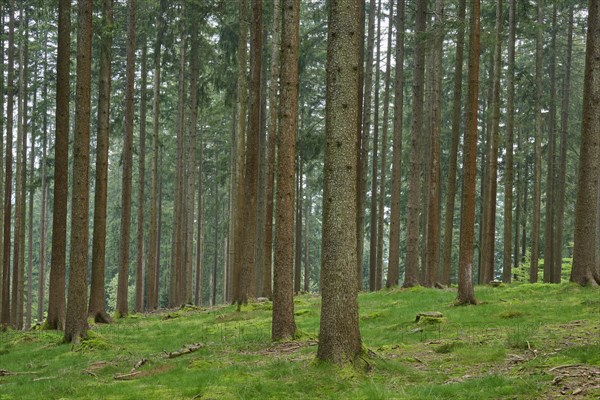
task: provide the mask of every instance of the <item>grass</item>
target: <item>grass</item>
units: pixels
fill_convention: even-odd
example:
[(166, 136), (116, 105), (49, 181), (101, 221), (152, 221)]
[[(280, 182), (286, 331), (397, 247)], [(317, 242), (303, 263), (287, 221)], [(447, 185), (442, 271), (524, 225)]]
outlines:
[[(53, 331), (0, 332), (0, 369), (11, 373), (0, 377), (0, 400), (17, 399), (344, 399), (530, 399), (569, 395), (581, 388), (577, 398), (598, 398), (600, 391), (600, 290), (572, 285), (523, 284), (510, 286), (476, 288), (479, 306), (453, 307), (456, 291), (419, 288), (387, 290), (360, 295), (361, 334), (369, 355), (365, 355), (367, 371), (315, 362), (321, 299), (313, 295), (303, 295), (294, 299), (299, 338), (292, 342), (274, 343), (270, 341), (271, 303), (252, 304), (237, 312), (234, 307), (196, 308), (123, 318), (111, 325), (93, 326), (87, 339), (78, 345), (61, 344), (62, 335)], [(415, 324), (416, 313), (436, 310), (445, 316), (440, 324)], [(173, 359), (166, 358), (165, 354), (194, 343), (204, 343), (199, 351)], [(129, 373), (140, 359), (148, 360), (131, 380), (116, 380), (115, 376)]]

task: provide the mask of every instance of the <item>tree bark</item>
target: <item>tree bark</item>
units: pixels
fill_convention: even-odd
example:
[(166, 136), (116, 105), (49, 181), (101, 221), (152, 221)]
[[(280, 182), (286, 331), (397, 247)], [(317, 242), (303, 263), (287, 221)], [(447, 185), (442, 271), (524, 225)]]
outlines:
[(596, 286), (600, 284), (600, 273), (596, 256), (596, 248), (599, 242), (596, 231), (598, 195), (598, 177), (600, 173), (600, 115), (597, 111), (600, 106), (600, 3), (596, 0), (590, 0), (588, 4), (588, 20), (585, 67), (582, 120), (577, 200), (575, 210), (575, 225), (573, 263), (570, 280), (580, 285)]
[(390, 215), (389, 258), (388, 274), (386, 283), (386, 287), (390, 287), (398, 285), (399, 279), (399, 258), (400, 236), (400, 200), (401, 178), (402, 142), (403, 105), (404, 83), (404, 58), (405, 16), (405, 0), (398, 0), (396, 24), (396, 62), (394, 82), (394, 108), (393, 131), (392, 176), (391, 208)]
[(94, 318), (95, 322), (110, 322), (110, 317), (106, 314), (104, 301), (105, 295), (105, 271), (107, 193), (109, 140), (110, 128), (110, 101), (113, 18), (113, 0), (103, 0), (102, 7), (103, 21), (101, 25), (100, 42), (100, 67), (98, 83), (98, 113), (96, 159), (96, 172), (94, 194), (94, 222), (92, 244), (92, 261), (90, 297), (88, 311), (89, 315)]
[(477, 128), (479, 69), (480, 32), (480, 0), (471, 0), (470, 19), (468, 76), (466, 122), (466, 127), (464, 145), (464, 159), (463, 163), (464, 175), (462, 202), (459, 259), (459, 272), (457, 304), (477, 304), (473, 286), (474, 221), (475, 211), (476, 156), (477, 152)]
[[(196, 254), (196, 274), (195, 297), (195, 305), (202, 305), (203, 299), (203, 292), (202, 288), (203, 282), (204, 262), (204, 225), (203, 204), (204, 200), (203, 189), (203, 167), (204, 159), (203, 152), (204, 148), (203, 139), (203, 130), (201, 126), (199, 141), (200, 150), (198, 166), (198, 190), (197, 231)], [(224, 300), (226, 300), (226, 291), (224, 288)]]
[(92, 34), (92, 2), (80, 0), (78, 5), (76, 102), (73, 159), (73, 186), (71, 204), (71, 225), (69, 285), (64, 340), (68, 342), (76, 343), (86, 334), (87, 326), (87, 277), (88, 255), (88, 223), (89, 197), (88, 176), (89, 172), (90, 122), (90, 97)]
[(319, 340), (317, 355), (318, 359), (339, 364), (355, 362), (362, 352), (362, 343), (359, 329), (356, 272), (357, 259), (356, 234), (357, 174), (354, 169), (357, 165), (358, 131), (357, 127), (359, 70), (360, 24), (360, 0), (338, 0), (329, 3), (327, 60), (326, 123), (325, 163), (324, 168), (324, 188), (321, 284), (322, 299)]

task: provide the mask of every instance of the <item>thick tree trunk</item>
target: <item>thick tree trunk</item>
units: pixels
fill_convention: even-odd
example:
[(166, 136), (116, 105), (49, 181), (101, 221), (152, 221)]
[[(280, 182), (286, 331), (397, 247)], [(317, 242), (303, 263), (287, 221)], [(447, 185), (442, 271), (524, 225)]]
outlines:
[(87, 277), (88, 255), (88, 238), (89, 234), (88, 225), (89, 197), (88, 176), (89, 172), (90, 128), (90, 97), (92, 34), (92, 2), (80, 0), (78, 4), (77, 59), (77, 75), (73, 162), (73, 187), (71, 205), (71, 225), (69, 285), (64, 341), (76, 343), (85, 335), (87, 328)]
[(459, 259), (459, 271), (457, 304), (477, 304), (473, 286), (474, 223), (475, 209), (475, 198), (477, 139), (479, 64), (480, 36), (480, 0), (472, 0), (470, 10), (470, 26), (469, 49), (466, 124), (464, 147), (464, 159), (463, 163), (464, 175), (462, 202)]
[[(0, 290), (0, 325), (3, 325), (2, 315), (4, 296), (4, 271), (3, 262), (4, 258), (3, 254), (4, 244), (3, 238), (4, 232), (3, 226), (4, 222), (4, 186), (5, 188), (4, 181), (4, 135), (0, 141), (0, 264)], [(4, 51), (0, 51), (0, 93), (5, 93), (4, 74), (5, 70), (4, 63)], [(0, 1), (0, 16), (4, 19), (4, 3)], [(4, 110), (4, 96), (0, 96), (0, 110)], [(4, 118), (0, 118), (0, 131), (4, 133)], [(0, 47), (4, 50), (4, 34), (0, 39)], [(44, 88), (47, 87), (45, 83)], [(46, 58), (47, 51), (45, 55)]]
[(360, 106), (358, 99), (360, 37), (355, 33), (360, 32), (360, 0), (340, 0), (329, 2), (327, 66), (326, 124), (323, 206), (323, 231), (321, 281), (322, 301), (319, 340), (317, 355), (318, 359), (339, 364), (355, 362), (362, 352), (362, 343), (359, 329), (356, 270), (357, 260), (356, 233), (357, 175), (356, 171), (358, 139), (357, 114)]
[(420, 164), (421, 141), (423, 122), (423, 106), (425, 58), (425, 45), (423, 36), (426, 26), (427, 0), (416, 0), (416, 14), (413, 79), (412, 96), (410, 161), (407, 230), (405, 276), (403, 287), (411, 287), (419, 284), (419, 229), (420, 199), (421, 185), (420, 181), (421, 171)]
[(104, 301), (105, 295), (105, 283), (106, 224), (109, 138), (110, 128), (110, 100), (113, 18), (113, 0), (103, 0), (102, 4), (103, 12), (103, 22), (101, 26), (100, 63), (98, 86), (98, 113), (96, 159), (96, 175), (94, 193), (94, 221), (92, 245), (92, 262), (90, 298), (88, 310), (89, 315), (93, 317), (96, 322), (109, 322), (110, 318), (106, 313)]
[(402, 142), (403, 104), (404, 82), (404, 68), (405, 4), (405, 0), (398, 0), (398, 7), (396, 23), (396, 62), (394, 82), (394, 109), (393, 132), (392, 175), (392, 184), (390, 217), (389, 258), (388, 274), (386, 283), (386, 287), (390, 287), (398, 285), (399, 281), (399, 258), (400, 236), (400, 196), (401, 176)]
[(600, 106), (600, 1), (590, 0), (588, 4), (588, 22), (584, 84), (580, 157), (577, 199), (575, 210), (575, 226), (573, 264), (570, 280), (581, 285), (596, 286), (600, 284), (600, 280), (596, 250), (600, 240), (597, 236), (598, 177), (600, 173), (600, 115), (597, 111)]
[[(63, 329), (65, 321), (65, 271), (66, 249), (67, 200), (68, 188), (68, 140), (69, 136), (70, 56), (71, 2), (67, 0), (59, 0), (57, 63), (55, 156), (53, 210), (51, 257), (48, 314), (47, 324), (50, 329)], [(9, 86), (9, 109), (10, 105), (10, 84)], [(9, 78), (10, 76), (10, 60), (9, 62)], [(10, 121), (11, 111), (7, 120)], [(11, 49), (9, 45), (9, 59)]]
[(296, 155), (296, 142), (298, 103), (298, 60), (300, 4), (300, 0), (283, 0), (282, 16), (285, 28), (282, 33), (281, 86), (279, 121), (279, 132), (277, 140), (277, 148), (278, 154), (275, 223), (275, 238), (272, 337), (273, 340), (292, 339), (296, 331), (294, 316), (293, 290), (294, 278), (292, 268), (294, 260), (293, 244), (294, 236), (293, 226), (294, 216), (294, 163)]

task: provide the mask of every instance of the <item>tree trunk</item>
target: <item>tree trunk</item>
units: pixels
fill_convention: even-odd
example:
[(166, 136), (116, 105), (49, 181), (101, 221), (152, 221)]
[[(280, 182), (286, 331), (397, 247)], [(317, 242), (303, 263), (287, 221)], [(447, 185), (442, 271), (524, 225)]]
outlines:
[(294, 238), (293, 222), (294, 218), (294, 161), (296, 157), (296, 142), (298, 103), (298, 65), (300, 0), (283, 0), (282, 19), (286, 29), (282, 31), (281, 54), (281, 88), (279, 118), (279, 132), (277, 140), (277, 148), (278, 154), (275, 223), (275, 239), (272, 335), (272, 340), (293, 339), (296, 331), (294, 316), (293, 290), (294, 278), (292, 267), (294, 260), (293, 242)]
[(369, 255), (369, 291), (377, 291), (377, 220), (377, 180), (379, 131), (379, 113), (380, 103), (379, 99), (380, 73), (380, 52), (381, 13), (381, 0), (379, 0), (377, 8), (377, 19), (376, 50), (376, 55), (374, 95), (373, 137), (372, 156), (372, 168), (370, 198), (371, 202), (370, 209), (370, 238), (369, 242), (370, 246)]
[(96, 174), (94, 194), (94, 221), (92, 245), (92, 262), (90, 298), (88, 312), (90, 316), (94, 318), (95, 322), (110, 322), (110, 317), (106, 314), (104, 301), (105, 295), (105, 284), (106, 223), (108, 172), (108, 161), (110, 125), (110, 101), (113, 18), (113, 0), (102, 0), (103, 21), (101, 25), (100, 62), (100, 67), (98, 83), (98, 114), (96, 160)]
[(307, 197), (305, 213), (305, 220), (304, 227), (305, 231), (304, 238), (304, 285), (303, 290), (306, 294), (310, 292), (310, 258), (309, 245), (310, 239), (309, 222), (311, 215), (312, 198), (307, 192)]
[(90, 122), (90, 93), (92, 42), (92, 2), (79, 0), (78, 5), (77, 55), (77, 71), (76, 100), (73, 160), (73, 185), (71, 205), (71, 235), (70, 244), (68, 301), (66, 316), (64, 341), (76, 343), (87, 333), (87, 278), (88, 256), (88, 223), (89, 197), (88, 176), (89, 172)]
[[(373, 64), (374, 54), (375, 26), (376, 0), (370, 0), (369, 7), (369, 13), (367, 37), (367, 54), (364, 75), (364, 95), (362, 107), (362, 120), (358, 123), (362, 123), (361, 136), (359, 143), (360, 148), (358, 174), (357, 222), (357, 264), (359, 279), (359, 290), (362, 289), (363, 261), (364, 253), (365, 210), (368, 170), (369, 139), (371, 120), (371, 107), (373, 79)], [(364, 23), (362, 19), (360, 23)], [(364, 26), (362, 29), (364, 34)]]
[(560, 138), (560, 149), (557, 190), (556, 209), (556, 234), (554, 247), (555, 251), (553, 268), (554, 272), (555, 283), (561, 283), (562, 263), (563, 238), (565, 202), (567, 162), (567, 156), (569, 124), (570, 88), (571, 67), (572, 63), (573, 31), (573, 6), (569, 6), (568, 19), (567, 46), (565, 54), (564, 73), (562, 91)]
[(154, 311), (158, 306), (158, 266), (160, 262), (158, 251), (160, 243), (158, 232), (159, 227), (158, 220), (158, 192), (159, 188), (158, 163), (159, 151), (158, 146), (158, 142), (160, 115), (160, 93), (161, 71), (161, 49), (163, 37), (165, 33), (166, 25), (164, 17), (164, 12), (167, 6), (167, 0), (161, 0), (160, 5), (160, 10), (157, 23), (157, 36), (154, 49), (154, 73), (153, 106), (152, 158), (151, 163), (152, 175), (150, 209), (148, 257), (147, 261), (148, 265), (147, 294), (147, 308)]
[(262, 65), (261, 51), (262, 47), (262, 0), (255, 0), (252, 4), (251, 42), (250, 53), (250, 83), (248, 113), (248, 126), (244, 172), (244, 190), (238, 193), (238, 198), (243, 194), (244, 199), (243, 210), (243, 220), (240, 221), (242, 230), (242, 261), (239, 280), (239, 290), (235, 299), (239, 309), (242, 304), (246, 304), (249, 298), (255, 298), (255, 250), (256, 230), (257, 198), (258, 154), (260, 119), (260, 89)]
[[(4, 169), (4, 135), (0, 141), (0, 264), (0, 290), (0, 326), (3, 326), (2, 314), (4, 299), (4, 254), (3, 256), (4, 243), (3, 239), (4, 231), (3, 227), (4, 221)], [(5, 69), (4, 64), (4, 51), (0, 51), (0, 93), (5, 93), (4, 76)], [(4, 19), (4, 3), (0, 1), (0, 16)], [(0, 110), (4, 110), (4, 96), (0, 96)], [(4, 118), (0, 118), (0, 131), (4, 133)], [(4, 50), (4, 34), (0, 39), (0, 47)]]
[(474, 221), (475, 210), (476, 163), (477, 147), (477, 129), (479, 66), (480, 34), (480, 0), (471, 0), (470, 21), (469, 48), (466, 124), (464, 147), (464, 159), (463, 163), (464, 175), (462, 202), (459, 257), (459, 271), (457, 304), (477, 304), (473, 286)]
[(3, 290), (2, 309), (0, 318), (0, 322), (4, 328), (11, 322), (11, 315), (10, 271), (10, 258), (12, 206), (12, 190), (13, 138), (14, 104), (14, 10), (14, 0), (10, 0), (8, 4), (9, 21), (8, 44), (7, 102), (6, 137), (6, 144), (4, 198), (3, 247), (3, 269), (2, 282)]
[(400, 197), (401, 175), (402, 147), (403, 96), (404, 90), (404, 58), (405, 16), (405, 0), (398, 0), (398, 7), (396, 23), (396, 62), (394, 84), (394, 109), (393, 132), (392, 175), (391, 209), (390, 215), (389, 258), (388, 274), (386, 283), (386, 287), (390, 287), (398, 285), (399, 279), (399, 258), (400, 236)]
[[(28, 223), (27, 268), (27, 295), (26, 312), (24, 329), (27, 330), (31, 329), (32, 318), (33, 276), (33, 216), (35, 184), (34, 182), (35, 176), (35, 157), (36, 151), (35, 146), (36, 136), (35, 134), (37, 129), (32, 118), (31, 127), (31, 144), (28, 169), (29, 173), (29, 179), (28, 183), (29, 187), (28, 215), (27, 219)], [(32, 109), (37, 111), (37, 78), (34, 78), (34, 85)], [(36, 58), (34, 65), (34, 71), (38, 71), (38, 63)], [(27, 71), (24, 78), (27, 83)], [(27, 108), (27, 102), (23, 105)], [(28, 97), (24, 96), (25, 102)], [(26, 54), (26, 59), (29, 57)], [(25, 111), (25, 118), (27, 113)]]
[(535, 283), (538, 279), (538, 266), (540, 251), (540, 229), (541, 207), (541, 182), (542, 162), (541, 158), (542, 126), (542, 68), (543, 46), (543, 31), (542, 0), (537, 0), (537, 20), (536, 51), (536, 62), (535, 85), (536, 90), (535, 101), (535, 127), (534, 150), (534, 186), (533, 199), (531, 245), (530, 276), (530, 283)]
[(217, 281), (218, 263), (218, 227), (219, 223), (218, 198), (218, 175), (216, 154), (215, 156), (214, 186), (213, 190), (214, 202), (214, 241), (213, 248), (214, 246), (213, 261), (212, 281), (211, 288), (211, 298), (210, 305), (216, 305)]
[(411, 133), (410, 167), (409, 178), (408, 209), (405, 276), (403, 287), (411, 287), (419, 284), (419, 218), (420, 208), (419, 204), (420, 196), (420, 178), (421, 174), (420, 161), (421, 141), (423, 122), (423, 107), (425, 56), (425, 45), (423, 35), (426, 25), (427, 0), (417, 0), (416, 13), (413, 83), (412, 94)]
[(204, 258), (204, 227), (203, 204), (204, 199), (202, 179), (203, 177), (203, 165), (204, 161), (203, 152), (204, 148), (203, 139), (203, 130), (201, 127), (199, 140), (200, 152), (198, 166), (198, 199), (197, 222), (198, 225), (197, 230), (196, 255), (196, 274), (195, 297), (195, 305), (202, 305), (203, 299), (203, 289), (202, 291), (204, 266), (203, 262)]
[[(71, 2), (67, 0), (59, 0), (56, 93), (56, 119), (54, 185), (51, 259), (49, 292), (48, 315), (47, 323), (50, 329), (64, 329), (65, 317), (65, 271), (66, 249), (67, 200), (68, 190), (68, 141), (69, 137), (70, 57)], [(10, 111), (11, 104), (10, 61), (11, 47), (9, 44), (9, 93), (8, 102)], [(7, 126), (11, 126), (11, 116), (12, 112), (8, 112)], [(9, 135), (7, 130), (7, 148), (9, 148), (8, 141)], [(6, 222), (5, 224), (5, 244), (6, 242)], [(10, 207), (7, 212), (10, 214)]]
[(458, 149), (460, 138), (460, 131), (462, 116), (461, 110), (462, 100), (464, 53), (465, 19), (466, 11), (466, 0), (460, 0), (458, 6), (458, 27), (457, 32), (454, 71), (453, 103), (452, 108), (451, 141), (448, 168), (446, 202), (444, 220), (444, 236), (442, 268), (442, 283), (449, 286), (451, 282), (451, 271), (454, 225), (455, 204), (456, 196), (456, 182), (458, 153)]
[(577, 198), (575, 210), (575, 223), (573, 265), (570, 280), (580, 285), (596, 286), (600, 284), (600, 277), (596, 255), (596, 248), (599, 242), (596, 232), (598, 195), (598, 177), (600, 173), (600, 141), (598, 137), (600, 130), (600, 115), (597, 111), (600, 105), (600, 1), (590, 0), (588, 8), (588, 20), (585, 67), (582, 121), (579, 172)]
[[(521, 216), (521, 207), (522, 209), (521, 200), (521, 190), (523, 186), (521, 183), (523, 178), (522, 165), (521, 167), (522, 161), (519, 160), (516, 165), (516, 171), (517, 175), (515, 187), (516, 202), (515, 219), (515, 223), (514, 254), (514, 258), (513, 262), (514, 268), (518, 268), (521, 262), (520, 249)], [(518, 152), (522, 152), (522, 129), (517, 129), (517, 143), (516, 148)]]
[(504, 216), (503, 239), (503, 267), (502, 280), (506, 283), (511, 283), (512, 251), (513, 208), (513, 197), (514, 175), (513, 158), (514, 136), (514, 122), (515, 106), (514, 102), (515, 94), (515, 46), (516, 24), (516, 0), (509, 0), (509, 21), (508, 48), (507, 92), (506, 130), (505, 137), (505, 153), (504, 182)]
[(360, 36), (354, 33), (360, 32), (360, 0), (340, 0), (329, 3), (327, 61), (326, 128), (323, 204), (323, 228), (321, 282), (322, 301), (319, 340), (317, 355), (318, 359), (339, 364), (355, 362), (362, 352), (362, 343), (359, 329), (356, 270), (357, 260), (356, 233), (357, 175), (356, 171), (358, 139), (357, 114), (360, 106), (358, 99)]

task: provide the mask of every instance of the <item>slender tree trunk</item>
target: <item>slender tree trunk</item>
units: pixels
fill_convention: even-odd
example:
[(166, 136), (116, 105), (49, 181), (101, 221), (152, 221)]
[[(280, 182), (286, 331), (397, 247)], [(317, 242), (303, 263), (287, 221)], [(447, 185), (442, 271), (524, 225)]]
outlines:
[(600, 1), (590, 0), (588, 4), (588, 20), (584, 84), (580, 157), (577, 198), (575, 210), (575, 224), (573, 262), (570, 280), (580, 285), (596, 286), (600, 284), (600, 277), (596, 255), (596, 251), (599, 241), (597, 234), (598, 177), (600, 176), (600, 141), (598, 137), (600, 130), (600, 115), (597, 111), (600, 106), (600, 87), (599, 83), (600, 75)]
[(144, 36), (141, 57), (141, 79), (140, 102), (139, 155), (138, 178), (138, 206), (136, 248), (136, 275), (135, 310), (138, 314), (144, 311), (144, 250), (145, 246), (144, 239), (144, 221), (145, 203), (146, 139), (147, 91), (147, 41)]
[(164, 11), (167, 5), (167, 0), (161, 0), (160, 5), (160, 10), (157, 23), (157, 36), (154, 48), (154, 64), (153, 115), (152, 150), (151, 171), (152, 175), (151, 182), (150, 217), (149, 225), (148, 254), (147, 304), (148, 309), (153, 310), (158, 307), (158, 278), (159, 274), (158, 267), (160, 260), (158, 252), (160, 245), (158, 230), (160, 226), (158, 222), (158, 194), (159, 186), (158, 163), (159, 151), (158, 142), (160, 115), (160, 93), (161, 71), (161, 50), (162, 42), (166, 27), (166, 23), (164, 19)]
[(278, 154), (275, 223), (275, 238), (272, 335), (272, 340), (290, 339), (294, 337), (296, 330), (294, 318), (293, 288), (294, 280), (292, 268), (294, 256), (293, 248), (294, 192), (294, 162), (296, 155), (296, 143), (298, 100), (298, 68), (300, 0), (283, 0), (282, 17), (284, 25), (287, 29), (283, 30), (281, 46), (282, 51), (281, 68), (281, 88), (279, 118), (279, 133), (277, 139), (277, 148)]
[[(35, 173), (35, 155), (36, 151), (35, 146), (36, 136), (35, 134), (37, 129), (32, 118), (31, 127), (31, 144), (28, 169), (29, 173), (29, 179), (28, 183), (29, 187), (28, 216), (28, 243), (27, 247), (28, 251), (27, 256), (27, 295), (26, 312), (24, 329), (27, 330), (31, 329), (32, 320), (33, 276), (33, 216), (35, 184), (34, 185)], [(32, 109), (37, 111), (37, 78), (34, 77), (34, 85)], [(38, 68), (37, 58), (34, 64), (34, 71), (37, 72)], [(26, 102), (23, 107), (28, 107)], [(26, 75), (26, 82), (27, 80), (27, 72)], [(27, 98), (25, 95), (25, 102)]]
[(386, 287), (390, 287), (398, 285), (399, 279), (399, 258), (400, 236), (400, 197), (401, 175), (402, 145), (403, 100), (404, 88), (404, 58), (405, 16), (405, 0), (398, 0), (398, 7), (396, 23), (396, 62), (394, 84), (394, 109), (393, 132), (392, 175), (392, 185), (390, 219), (389, 254), (389, 259), (388, 274), (386, 283)]
[(307, 197), (304, 221), (305, 219), (304, 227), (305, 231), (304, 238), (304, 286), (303, 290), (306, 294), (310, 292), (310, 258), (309, 245), (310, 239), (309, 222), (311, 215), (311, 211), (312, 197), (307, 193)]
[[(515, 186), (516, 194), (516, 199), (515, 222), (514, 227), (515, 231), (514, 248), (514, 258), (513, 262), (514, 268), (518, 268), (521, 262), (520, 249), (520, 242), (521, 220), (522, 219), (521, 212), (522, 205), (521, 204), (521, 190), (523, 186), (521, 183), (523, 178), (522, 165), (521, 167), (522, 161), (519, 160), (516, 164), (516, 169), (517, 177)], [(522, 133), (521, 129), (517, 129), (517, 144), (516, 148), (518, 152), (522, 152)]]
[[(64, 329), (65, 317), (65, 271), (66, 249), (67, 200), (68, 188), (68, 140), (69, 136), (70, 56), (71, 2), (67, 0), (59, 0), (58, 31), (56, 96), (56, 120), (54, 183), (52, 236), (48, 315), (48, 328), (53, 329)], [(9, 110), (10, 108), (10, 78), (9, 80)], [(11, 121), (10, 112), (7, 122)], [(10, 59), (9, 61), (9, 78), (10, 76)], [(6, 225), (5, 227), (5, 244), (6, 242)], [(10, 215), (10, 207), (8, 211)]]
[(503, 282), (507, 283), (511, 283), (512, 251), (513, 205), (513, 189), (514, 175), (513, 158), (514, 136), (514, 119), (515, 107), (514, 103), (515, 91), (515, 46), (516, 24), (516, 0), (509, 0), (509, 19), (508, 48), (507, 92), (506, 130), (505, 137), (505, 153), (504, 205), (503, 250)]
[(77, 75), (73, 162), (73, 187), (71, 205), (71, 225), (69, 286), (64, 338), (65, 342), (77, 343), (87, 330), (87, 278), (88, 256), (88, 223), (89, 197), (88, 176), (89, 172), (90, 122), (90, 96), (92, 33), (92, 2), (79, 0), (78, 5), (77, 58)]
[(117, 305), (116, 310), (119, 316), (127, 316), (129, 311), (128, 300), (129, 261), (130, 253), (131, 209), (132, 161), (133, 134), (134, 114), (134, 90), (135, 68), (136, 33), (136, 15), (137, 9), (136, 0), (128, 0), (128, 32), (127, 55), (126, 78), (125, 107), (125, 126), (123, 156), (123, 163), (120, 238), (119, 265), (119, 272), (117, 296)]
[(296, 197), (295, 239), (294, 264), (294, 294), (300, 294), (301, 286), (302, 279), (301, 275), (302, 269), (302, 222), (303, 218), (302, 214), (303, 190), (302, 192), (303, 182), (303, 163), (301, 157), (298, 155), (296, 159), (297, 173), (296, 181), (297, 185), (295, 193)]
[(198, 166), (198, 199), (197, 222), (198, 225), (197, 230), (196, 255), (196, 274), (195, 305), (202, 305), (203, 293), (202, 287), (203, 283), (203, 273), (204, 267), (203, 263), (204, 257), (204, 227), (203, 204), (204, 199), (203, 192), (203, 186), (202, 182), (203, 174), (203, 164), (204, 160), (203, 153), (204, 148), (203, 139), (203, 130), (201, 127), (199, 140), (200, 152)]
[(379, 113), (380, 103), (379, 99), (380, 75), (380, 56), (381, 8), (381, 0), (379, 0), (377, 8), (377, 15), (376, 54), (374, 98), (373, 134), (371, 187), (370, 194), (371, 205), (370, 206), (370, 238), (369, 242), (370, 246), (369, 255), (369, 291), (377, 291), (377, 193), (378, 146), (379, 140)]
[(423, 121), (423, 105), (425, 57), (425, 40), (422, 36), (425, 31), (426, 23), (427, 0), (416, 0), (416, 15), (413, 80), (412, 97), (410, 169), (409, 176), (408, 210), (405, 277), (403, 287), (411, 287), (419, 284), (419, 242), (419, 216), (420, 208), (419, 204), (420, 192), (420, 149)]
[(565, 54), (564, 71), (564, 75), (562, 85), (561, 121), (560, 132), (560, 150), (557, 188), (556, 211), (556, 234), (554, 247), (555, 251), (553, 268), (554, 272), (555, 283), (561, 283), (563, 238), (565, 203), (567, 163), (567, 156), (570, 95), (570, 85), (572, 58), (573, 36), (573, 27), (574, 23), (573, 12), (573, 6), (571, 5), (568, 12), (568, 19), (567, 46)]
[[(5, 187), (4, 176), (4, 134), (0, 140), (0, 264), (0, 290), (0, 326), (2, 326), (4, 322), (2, 318), (4, 298), (4, 248), (4, 242), (3, 238), (4, 232), (3, 226), (4, 222), (4, 191)], [(4, 63), (4, 51), (0, 51), (0, 93), (5, 93), (4, 74), (5, 70)], [(4, 3), (0, 1), (0, 18), (4, 19)], [(5, 107), (4, 98), (4, 94), (0, 98), (0, 110), (4, 111)], [(4, 118), (0, 118), (0, 131), (4, 133)], [(4, 49), (4, 34), (0, 38), (0, 48)]]
[(464, 175), (462, 202), (459, 259), (459, 272), (457, 304), (477, 304), (473, 286), (473, 269), (475, 198), (477, 133), (478, 94), (479, 72), (480, 28), (480, 0), (471, 0), (470, 21), (469, 48), (466, 124), (464, 147), (464, 159), (463, 163)]
[[(44, 313), (45, 288), (46, 276), (46, 250), (47, 228), (48, 192), (46, 176), (47, 174), (47, 153), (48, 109), (47, 102), (44, 101), (42, 135), (42, 150), (41, 173), (41, 193), (42, 197), (41, 202), (40, 233), (39, 273), (38, 280), (38, 292), (37, 323), (42, 324)], [(43, 65), (44, 76), (47, 76), (48, 64), (48, 52), (46, 48), (44, 51), (44, 67)], [(48, 99), (48, 85), (45, 79), (43, 83), (42, 95), (44, 99)], [(47, 30), (44, 37), (47, 41)], [(2, 105), (0, 105), (0, 109), (3, 109)]]
[(374, 54), (375, 30), (376, 0), (370, 0), (369, 5), (369, 13), (367, 37), (367, 52), (366, 63), (364, 73), (364, 95), (362, 109), (362, 126), (360, 142), (359, 164), (358, 173), (359, 178), (358, 182), (357, 217), (357, 246), (358, 250), (357, 257), (359, 280), (360, 280), (359, 289), (362, 289), (363, 261), (364, 255), (364, 243), (366, 194), (368, 178), (368, 169), (369, 139), (371, 123), (371, 111), (373, 76), (373, 64)]
[(553, 259), (555, 254), (554, 248), (555, 242), (554, 238), (555, 234), (556, 223), (555, 219), (556, 211), (555, 199), (557, 190), (555, 185), (556, 175), (556, 113), (556, 53), (557, 19), (557, 7), (555, 2), (553, 6), (549, 72), (550, 90), (548, 124), (548, 131), (547, 158), (548, 162), (546, 178), (546, 212), (544, 240), (544, 270), (543, 281), (550, 283), (555, 282), (553, 266), (555, 264)]
[(383, 251), (384, 219), (384, 209), (386, 193), (387, 158), (388, 150), (389, 111), (391, 68), (392, 36), (393, 10), (394, 0), (390, 0), (389, 8), (388, 34), (386, 52), (386, 70), (384, 78), (385, 82), (384, 95), (382, 138), (381, 164), (380, 173), (379, 198), (378, 208), (379, 210), (377, 226), (378, 227), (377, 238), (377, 290), (381, 289), (383, 277)]
[(527, 208), (529, 196), (529, 168), (530, 160), (526, 152), (525, 158), (523, 172), (522, 182), (523, 210), (521, 242), (521, 262), (525, 262), (526, 258), (527, 244), (527, 219), (528, 214)]
[(214, 238), (213, 269), (212, 274), (211, 295), (211, 299), (210, 303), (212, 306), (216, 305), (217, 282), (218, 262), (218, 236), (219, 238), (218, 229), (219, 222), (218, 199), (218, 176), (217, 178), (218, 171), (216, 167), (217, 163), (215, 158), (214, 185), (213, 191), (214, 201)]
[[(155, 284), (154, 290), (156, 294), (157, 304), (157, 308), (159, 303), (160, 287), (160, 274), (161, 260), (162, 228), (162, 219), (163, 211), (162, 204), (163, 184), (163, 179), (159, 174), (159, 178), (158, 185), (159, 186), (158, 193), (158, 219), (157, 217), (158, 226), (156, 248), (156, 262), (155, 267), (156, 271)], [(163, 153), (162, 148), (160, 152), (159, 165), (162, 170), (163, 162)]]
[(327, 62), (326, 127), (323, 204), (323, 228), (321, 282), (322, 301), (319, 340), (317, 355), (319, 359), (339, 364), (355, 362), (362, 352), (362, 343), (359, 329), (356, 270), (357, 260), (356, 234), (357, 174), (353, 168), (357, 167), (358, 143), (357, 113), (360, 106), (358, 100), (360, 36), (354, 33), (360, 32), (360, 0), (340, 0), (329, 2)]
[(497, 164), (499, 143), (500, 115), (501, 46), (502, 32), (502, 0), (496, 0), (496, 24), (493, 63), (492, 86), (492, 100), (491, 105), (492, 113), (492, 117), (489, 134), (489, 141), (487, 144), (486, 168), (483, 198), (483, 214), (481, 253), (481, 274), (480, 283), (486, 284), (495, 278), (494, 274), (495, 254), (495, 245), (496, 205), (498, 165)]
[(541, 182), (542, 166), (541, 153), (542, 131), (542, 68), (543, 46), (543, 31), (542, 0), (537, 0), (537, 18), (536, 53), (536, 62), (535, 85), (536, 89), (535, 102), (535, 127), (534, 150), (534, 187), (533, 200), (532, 221), (530, 275), (530, 283), (538, 282), (538, 266), (540, 251), (540, 230), (541, 208)]
[[(258, 149), (258, 144), (260, 124), (260, 97), (261, 67), (262, 59), (261, 55), (262, 43), (262, 0), (255, 0), (252, 4), (251, 42), (250, 53), (250, 83), (248, 111), (248, 126), (244, 174), (244, 205), (243, 222), (240, 221), (243, 229), (242, 242), (242, 261), (240, 273), (239, 289), (236, 300), (239, 308), (242, 304), (246, 304), (249, 298), (254, 298), (256, 294), (254, 285), (255, 267), (255, 251), (256, 229), (257, 201)], [(237, 196), (242, 196), (240, 191)]]
[(110, 317), (106, 314), (104, 301), (105, 295), (105, 284), (106, 223), (109, 137), (110, 129), (110, 99), (113, 19), (113, 0), (103, 0), (102, 4), (103, 12), (103, 22), (101, 26), (100, 63), (98, 86), (98, 115), (96, 161), (96, 174), (94, 194), (94, 223), (92, 245), (92, 265), (90, 298), (88, 312), (96, 322), (110, 322)]

